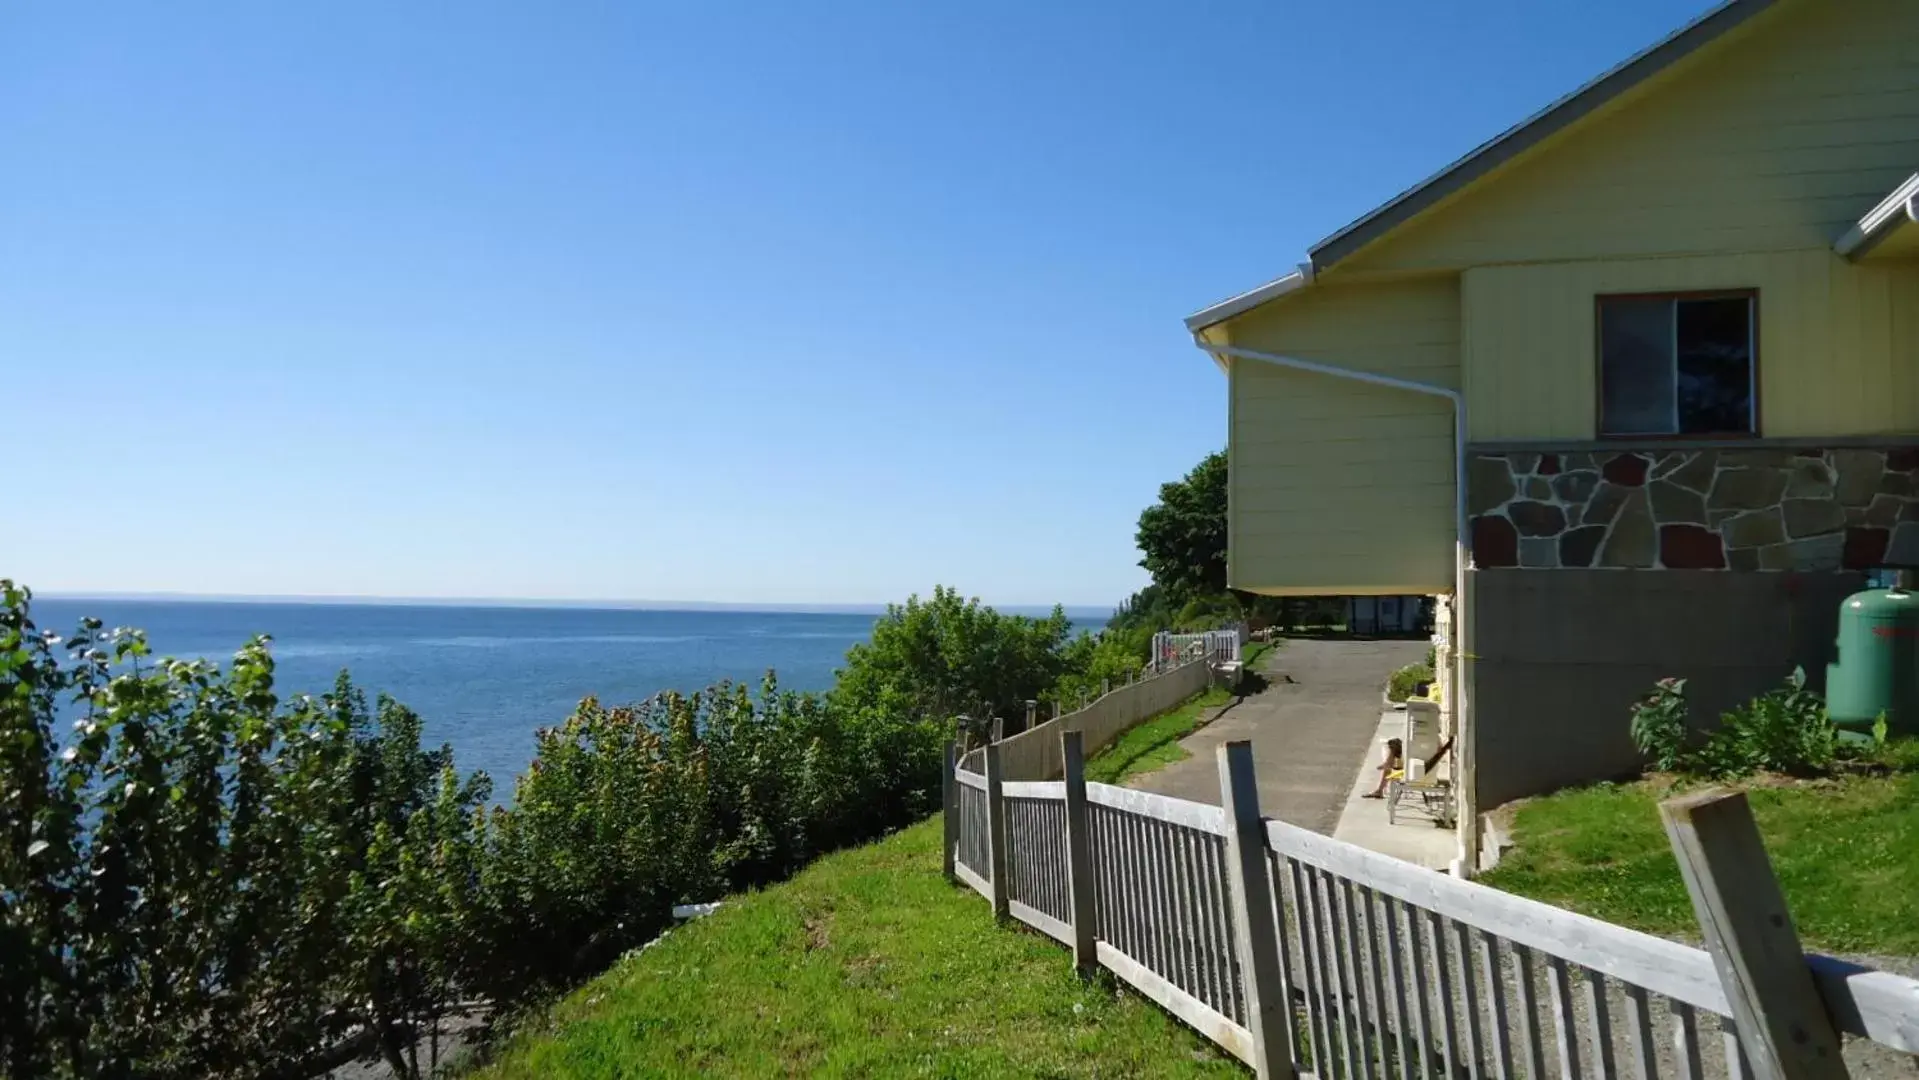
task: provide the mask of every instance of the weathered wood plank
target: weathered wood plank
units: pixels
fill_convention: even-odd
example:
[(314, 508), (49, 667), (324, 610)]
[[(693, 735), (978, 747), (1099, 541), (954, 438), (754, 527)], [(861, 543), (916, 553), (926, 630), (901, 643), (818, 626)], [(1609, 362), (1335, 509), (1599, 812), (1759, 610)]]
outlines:
[(1382, 972), (1382, 945), (1379, 931), (1375, 893), (1359, 886), (1356, 891), (1361, 937), (1365, 944), (1366, 971), (1365, 978), (1369, 993), (1371, 1018), (1374, 1039), (1373, 1050), (1378, 1066), (1374, 1075), (1386, 1076), (1391, 1062), (1389, 1008), (1387, 1002), (1387, 991)]
[(1406, 991), (1409, 975), (1402, 951), (1399, 910), (1400, 904), (1395, 898), (1374, 893), (1383, 916), (1385, 947), (1389, 984), (1392, 989), (1392, 1019), (1401, 1080), (1412, 1080), (1419, 1060), (1424, 1060), (1423, 1046), (1416, 1053), (1412, 1038), (1413, 1019), (1408, 1007)]
[(991, 884), (986, 879), (963, 864), (956, 864), (955, 871), (957, 878), (963, 883), (975, 889), (984, 898), (991, 900), (992, 896)]
[[(1464, 1060), (1470, 1080), (1482, 1080), (1482, 1049), (1478, 992), (1475, 985), (1472, 938), (1472, 930), (1466, 924), (1455, 921), (1448, 924), (1453, 935), (1452, 946), (1453, 977), (1459, 988), (1459, 1006), (1464, 1022)], [(1454, 1054), (1455, 1060), (1462, 1055)]]
[(1008, 917), (1009, 883), (1007, 852), (1007, 833), (1006, 810), (1001, 789), (1001, 765), (997, 744), (988, 744), (985, 748), (987, 828), (990, 896), (994, 918), (1002, 920)]
[(1332, 1028), (1328, 1018), (1328, 1003), (1324, 980), (1324, 938), (1315, 915), (1308, 866), (1297, 861), (1286, 860), (1293, 886), (1294, 905), (1301, 938), (1301, 954), (1306, 983), (1306, 1001), (1312, 1046), (1313, 1070), (1319, 1077), (1332, 1077), (1334, 1073)]
[(1496, 1080), (1513, 1080), (1513, 1064), (1503, 970), (1500, 958), (1497, 938), (1488, 932), (1479, 931), (1478, 952), (1481, 981), (1486, 988), (1490, 1041), (1490, 1053)]
[(1458, 1032), (1456, 1000), (1447, 957), (1449, 943), (1446, 920), (1436, 912), (1425, 912), (1427, 936), (1430, 948), (1430, 968), (1436, 991), (1436, 1001), (1444, 1042), (1443, 1059), (1447, 1074), (1452, 1075), (1463, 1063)]
[(1837, 1036), (1811, 974), (1793, 922), (1744, 793), (1709, 791), (1662, 801), (1661, 814), (1695, 910), (1705, 944), (1715, 964), (1754, 1071), (1759, 1080), (1839, 1080), (1847, 1075)]
[(1692, 1006), (1676, 1001), (1668, 1002), (1674, 1020), (1675, 1066), (1678, 1074), (1675, 1080), (1702, 1080), (1703, 1073), (1696, 1012)]
[(1254, 1058), (1252, 1033), (1193, 996), (1187, 994), (1108, 942), (1097, 942), (1098, 961), (1121, 979), (1250, 1066)]
[(1151, 792), (1097, 783), (1088, 783), (1087, 790), (1089, 802), (1224, 836), (1227, 830), (1226, 821), (1222, 808), (1187, 801)]
[(1608, 1000), (1603, 977), (1589, 969), (1581, 969), (1593, 1050), (1591, 1058), (1595, 1075), (1604, 1078), (1615, 1077), (1615, 1061)]
[(1519, 1023), (1520, 1062), (1524, 1067), (1527, 1080), (1544, 1080), (1545, 1072), (1542, 1036), (1539, 1028), (1536, 995), (1536, 970), (1532, 951), (1529, 947), (1509, 944), (1514, 957), (1515, 975), (1515, 1004), (1514, 1017)]
[(1421, 1077), (1425, 1080), (1432, 1080), (1434, 1060), (1441, 1057), (1434, 1040), (1428, 998), (1427, 980), (1420, 975), (1424, 919), (1421, 911), (1409, 905), (1404, 914), (1407, 931), (1407, 959), (1413, 970), (1409, 988), (1415, 1004), (1415, 1030), (1417, 1054)]
[(1366, 969), (1364, 947), (1353, 906), (1353, 888), (1349, 880), (1337, 879), (1335, 898), (1339, 911), (1336, 927), (1341, 930), (1344, 947), (1345, 980), (1349, 998), (1348, 1006), (1353, 1020), (1358, 1071), (1351, 1075), (1366, 1077), (1375, 1075), (1375, 1059), (1367, 1031), (1373, 1026), (1368, 1000), (1369, 988), (1365, 979)]
[(1846, 1033), (1861, 1036), (1909, 1053), (1919, 1053), (1919, 980), (1875, 970), (1829, 956), (1809, 954), (1806, 961), (1835, 1027)]
[(1718, 1020), (1726, 1064), (1728, 1080), (1752, 1080), (1753, 1076), (1749, 1056), (1746, 1051), (1735, 1021), (1722, 1015)]
[[(1549, 958), (1547, 970), (1551, 1020), (1553, 1024), (1561, 1077), (1565, 1080), (1579, 1080), (1581, 1072), (1577, 1048), (1577, 1035), (1567, 961), (1555, 956)], [(1595, 1080), (1611, 1080), (1602, 1075)]]
[(1056, 918), (1037, 908), (1016, 900), (1009, 900), (1009, 914), (1014, 918), (1040, 931), (1070, 947), (1073, 943), (1073, 931), (1071, 925)]
[(984, 776), (978, 773), (967, 770), (962, 767), (954, 771), (954, 779), (958, 785), (972, 788), (983, 792), (987, 786)]
[(1075, 965), (1082, 974), (1091, 974), (1097, 966), (1095, 892), (1081, 737), (1079, 731), (1067, 731), (1061, 735), (1061, 750), (1064, 767), (1063, 792), (1063, 811), (1065, 816), (1066, 876)]
[(1514, 944), (1528, 946), (1711, 1012), (1724, 1012), (1728, 1005), (1710, 956), (1700, 950), (1436, 872), (1315, 834), (1284, 822), (1267, 821), (1268, 842), (1276, 852), (1325, 869), (1430, 912), (1499, 934)]
[(1008, 780), (1002, 782), (1003, 795), (1008, 798), (1039, 800), (1060, 800), (1064, 798), (1064, 781), (1014, 781)]
[(1648, 996), (1644, 988), (1628, 985), (1623, 987), (1628, 1040), (1629, 1064), (1633, 1076), (1640, 1080), (1657, 1080), (1658, 1072), (1656, 1056), (1656, 1047)]
[(945, 747), (942, 782), (943, 872), (949, 882), (956, 882), (955, 869), (960, 832), (958, 784), (955, 779), (958, 755), (958, 743), (949, 741)]
[(1259, 1079), (1292, 1080), (1295, 1074), (1282, 1025), (1291, 1023), (1290, 1002), (1280, 998), (1277, 942), (1273, 940), (1272, 905), (1265, 865), (1265, 844), (1250, 742), (1232, 741), (1217, 749), (1222, 810), (1230, 827), (1226, 833), (1228, 884), (1235, 934), (1235, 949), (1243, 979), (1247, 1021), (1253, 1044), (1253, 1069)]

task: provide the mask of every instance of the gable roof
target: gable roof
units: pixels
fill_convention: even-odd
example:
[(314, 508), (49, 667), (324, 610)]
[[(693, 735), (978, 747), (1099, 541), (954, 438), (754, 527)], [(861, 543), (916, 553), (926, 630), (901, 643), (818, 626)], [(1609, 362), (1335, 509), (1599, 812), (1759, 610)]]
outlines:
[(1717, 7), (1466, 154), (1438, 172), (1315, 244), (1299, 271), (1194, 313), (1185, 320), (1188, 330), (1197, 333), (1310, 282), (1314, 274), (1352, 254), (1712, 42), (1774, 4), (1778, 0), (1726, 0)]

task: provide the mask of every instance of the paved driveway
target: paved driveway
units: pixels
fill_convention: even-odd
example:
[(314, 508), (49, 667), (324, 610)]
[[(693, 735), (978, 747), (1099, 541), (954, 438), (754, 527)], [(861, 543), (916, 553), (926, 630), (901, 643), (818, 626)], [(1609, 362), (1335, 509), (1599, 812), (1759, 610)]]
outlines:
[(1180, 743), (1193, 757), (1127, 781), (1129, 786), (1216, 805), (1220, 802), (1215, 747), (1242, 738), (1252, 743), (1262, 813), (1330, 836), (1354, 781), (1355, 763), (1361, 760), (1378, 728), (1382, 690), (1391, 671), (1422, 659), (1428, 644), (1422, 640), (1292, 640), (1268, 655), (1264, 671), (1269, 687), (1224, 709), (1215, 720)]

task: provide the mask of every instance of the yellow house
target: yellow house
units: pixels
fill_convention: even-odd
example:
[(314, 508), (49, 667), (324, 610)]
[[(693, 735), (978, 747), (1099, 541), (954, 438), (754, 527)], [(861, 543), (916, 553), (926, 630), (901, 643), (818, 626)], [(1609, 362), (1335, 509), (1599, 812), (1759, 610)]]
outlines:
[(1822, 673), (1840, 598), (1861, 586), (1864, 571), (1919, 559), (1919, 0), (1732, 0), (1317, 244), (1295, 272), (1190, 316), (1187, 327), (1229, 380), (1229, 577), (1232, 587), (1268, 595), (1449, 594), (1462, 654), (1463, 763), (1479, 806), (1632, 768), (1626, 709), (1658, 676), (1688, 675), (1705, 717), (1802, 665)]

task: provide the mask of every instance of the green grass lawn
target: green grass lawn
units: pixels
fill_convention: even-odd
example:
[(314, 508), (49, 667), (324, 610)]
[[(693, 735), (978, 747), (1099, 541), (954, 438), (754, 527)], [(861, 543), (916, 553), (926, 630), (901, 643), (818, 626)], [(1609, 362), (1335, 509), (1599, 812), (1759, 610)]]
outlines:
[(1085, 763), (1085, 776), (1088, 781), (1116, 784), (1135, 774), (1151, 771), (1191, 756), (1177, 741), (1194, 730), (1205, 712), (1234, 700), (1231, 693), (1218, 687), (1211, 687), (1176, 708), (1131, 728)]
[(684, 926), (568, 997), (544, 1023), (517, 1035), (479, 1076), (490, 1078), (739, 1077), (1239, 1077), (1244, 1069), (1159, 1009), (1104, 977), (1087, 983), (1074, 975), (1069, 951), (1033, 932), (994, 926), (987, 903), (965, 886), (950, 886), (940, 874), (941, 822), (936, 818), (868, 846), (827, 856), (787, 883), (727, 901), (719, 913)]
[[(1915, 761), (1889, 775), (1751, 785), (1747, 794), (1803, 941), (1825, 951), (1919, 955), (1919, 769)], [(1515, 847), (1481, 880), (1489, 885), (1653, 933), (1697, 938), (1691, 906), (1657, 812), (1657, 801), (1676, 789), (1656, 781), (1570, 790), (1522, 804), (1515, 818)], [(1905, 757), (1919, 758), (1908, 746)]]

